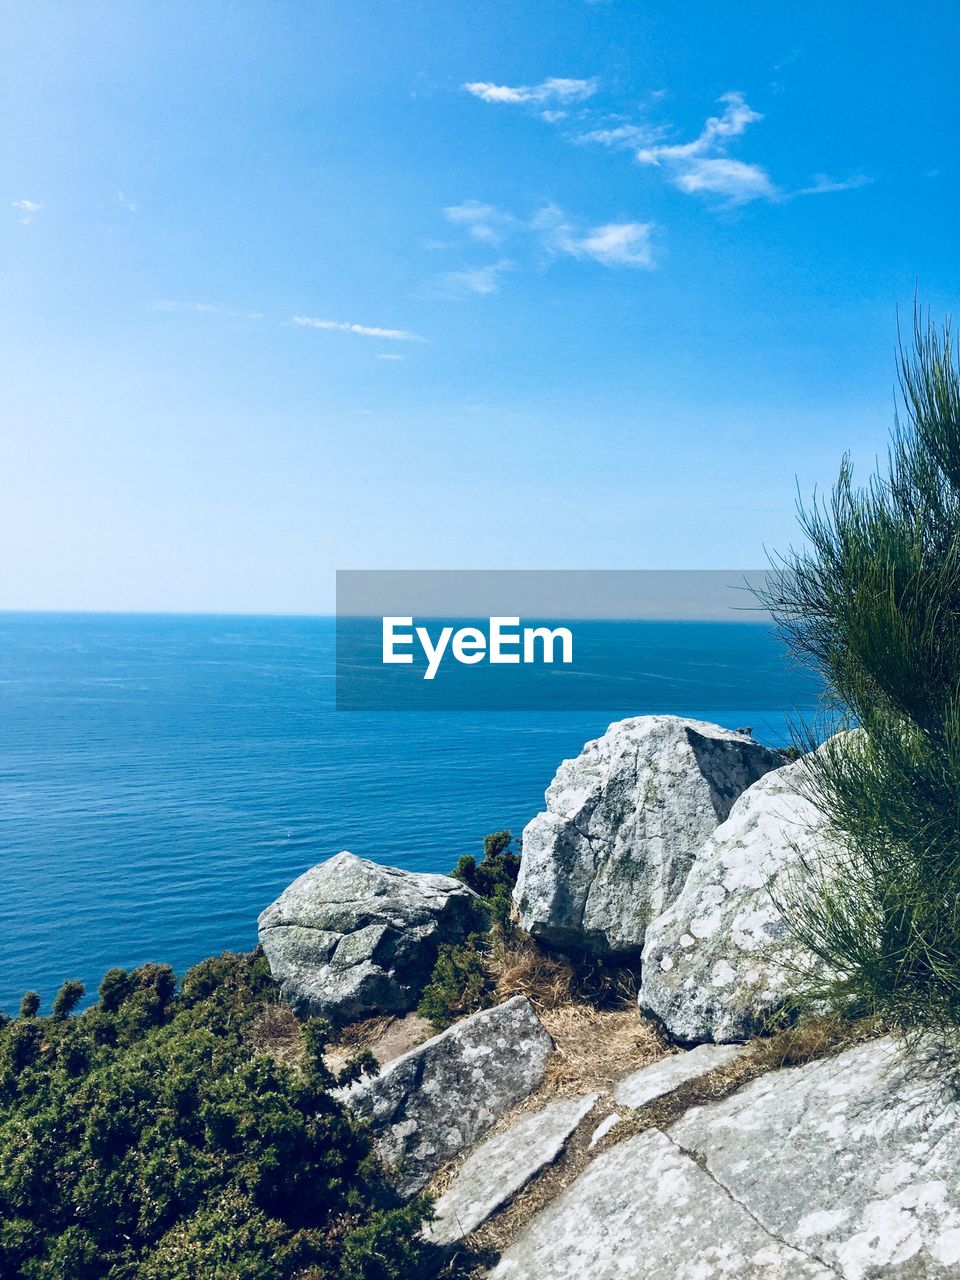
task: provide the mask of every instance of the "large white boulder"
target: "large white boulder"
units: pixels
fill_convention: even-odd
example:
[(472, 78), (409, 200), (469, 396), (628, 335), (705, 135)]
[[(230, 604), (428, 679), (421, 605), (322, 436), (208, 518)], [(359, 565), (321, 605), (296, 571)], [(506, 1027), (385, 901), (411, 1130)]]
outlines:
[(666, 909), (683, 887), (697, 849), (727, 815), (737, 797), (758, 778), (783, 764), (783, 756), (742, 735), (702, 721), (670, 716), (645, 716), (613, 723), (602, 737), (587, 743), (578, 757), (562, 763), (546, 793), (547, 810), (530, 821), (523, 833), (521, 869), (514, 895), (521, 926), (548, 945), (609, 955), (636, 953), (642, 948), (648, 923)]
[(460, 941), (483, 924), (483, 913), (476, 895), (459, 881), (444, 875), (407, 872), (341, 852), (298, 877), (258, 918), (259, 941), (284, 994), (299, 1014), (320, 1014), (339, 1024), (382, 1013), (405, 1013), (415, 1006), (431, 973), (440, 943)]
[(740, 796), (727, 818), (701, 846), (677, 899), (647, 928), (639, 1002), (642, 1009), (660, 1020), (671, 1035), (682, 1042), (735, 1041), (756, 1033), (780, 1006), (813, 960), (797, 943), (776, 903), (805, 863), (827, 870), (839, 857), (827, 836), (823, 816), (804, 792), (806, 763), (799, 761), (763, 777)]

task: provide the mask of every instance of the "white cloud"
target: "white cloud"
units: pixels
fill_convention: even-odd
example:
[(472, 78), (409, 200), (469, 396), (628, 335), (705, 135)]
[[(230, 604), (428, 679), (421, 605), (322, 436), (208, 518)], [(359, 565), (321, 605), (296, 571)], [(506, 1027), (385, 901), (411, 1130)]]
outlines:
[(382, 360), (393, 361), (400, 361), (406, 358), (402, 355), (397, 353), (390, 353), (380, 352), (375, 354), (375, 358)]
[(500, 243), (514, 229), (516, 221), (512, 216), (488, 204), (475, 200), (469, 200), (457, 205), (446, 207), (443, 212), (450, 222), (465, 229), (474, 238), (485, 243)]
[(731, 140), (742, 136), (750, 125), (763, 119), (762, 115), (751, 108), (742, 93), (732, 91), (722, 95), (718, 101), (724, 105), (722, 113), (708, 118), (698, 136), (687, 143), (640, 145), (635, 152), (636, 161), (644, 165), (664, 168), (673, 184), (686, 193), (720, 195), (733, 205), (757, 199), (776, 199), (781, 194), (763, 166), (728, 158), (726, 151)]
[(743, 203), (756, 199), (775, 199), (779, 193), (766, 171), (760, 166), (728, 158), (696, 158), (675, 175), (674, 180), (676, 186), (682, 191), (693, 194), (705, 193), (719, 195), (736, 204)]
[(856, 175), (844, 180), (835, 180), (824, 174), (816, 174), (811, 185), (798, 191), (798, 195), (812, 195), (836, 193), (860, 188), (873, 182), (872, 178), (866, 175)]
[(633, 149), (651, 146), (663, 136), (664, 129), (627, 123), (619, 125), (595, 129), (577, 136), (574, 140), (579, 143), (597, 143), (608, 146)]
[(509, 104), (564, 104), (586, 100), (597, 92), (599, 85), (597, 78), (581, 79), (551, 77), (534, 86), (521, 85), (517, 86), (500, 85), (490, 82), (470, 82), (462, 86), (466, 91), (488, 103)]
[(128, 198), (122, 190), (117, 190), (117, 202), (125, 209), (129, 212), (134, 213), (139, 212), (139, 205), (135, 202)]
[(389, 340), (422, 342), (426, 340), (419, 335), (406, 330), (373, 326), (323, 319), (296, 314), (291, 320), (294, 325), (325, 331), (336, 331)]
[(544, 208), (533, 221), (532, 226), (539, 232), (542, 244), (552, 253), (590, 259), (608, 267), (626, 266), (652, 269), (656, 266), (651, 240), (654, 224), (650, 222), (634, 222), (608, 223), (585, 230), (577, 229), (557, 206), (551, 205)]
[(471, 295), (488, 296), (499, 292), (503, 273), (512, 268), (514, 264), (506, 259), (498, 262), (479, 267), (447, 272), (439, 276), (436, 283), (439, 296), (447, 298)]
[(44, 206), (43, 202), (38, 202), (27, 199), (19, 199), (12, 202), (11, 207), (24, 215), (19, 218), (20, 223), (24, 225), (30, 225), (34, 220), (38, 212), (42, 210)]

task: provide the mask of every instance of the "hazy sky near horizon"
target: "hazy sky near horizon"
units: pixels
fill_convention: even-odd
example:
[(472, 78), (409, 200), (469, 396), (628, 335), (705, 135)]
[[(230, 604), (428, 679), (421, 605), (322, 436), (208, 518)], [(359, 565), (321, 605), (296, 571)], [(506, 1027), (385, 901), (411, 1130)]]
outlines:
[(954, 3), (642, 4), (626, 0), (352, 0), (348, 3), (10, 0), (0, 12), (4, 198), (0, 211), (3, 264), (0, 608), (325, 612), (332, 608), (335, 568), (753, 568), (795, 538), (794, 499), (830, 483), (847, 448), (864, 474), (884, 445), (893, 419), (897, 309), (908, 318), (916, 285), (936, 316), (956, 308), (960, 295), (957, 53), (960, 13)]

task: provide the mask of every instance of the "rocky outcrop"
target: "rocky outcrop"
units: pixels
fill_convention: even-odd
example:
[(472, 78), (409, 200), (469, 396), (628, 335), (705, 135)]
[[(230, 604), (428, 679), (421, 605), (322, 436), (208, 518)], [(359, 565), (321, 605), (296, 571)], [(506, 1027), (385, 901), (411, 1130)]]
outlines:
[(647, 928), (639, 1005), (662, 1022), (671, 1035), (683, 1042), (740, 1040), (756, 1032), (782, 1003), (796, 977), (796, 968), (811, 963), (793, 938), (775, 901), (804, 861), (827, 868), (838, 857), (825, 836), (823, 820), (815, 806), (801, 793), (805, 767), (802, 761), (767, 774), (737, 799), (727, 820), (715, 830), (699, 850), (682, 890), (669, 908)]
[(941, 1069), (898, 1051), (890, 1038), (854, 1047), (835, 1057), (763, 1076), (723, 1101), (690, 1111), (671, 1128), (669, 1137), (773, 1235), (849, 1280), (889, 1276), (913, 1280), (960, 1276), (960, 1106)]
[(483, 922), (478, 898), (460, 882), (447, 876), (402, 871), (342, 852), (311, 869), (294, 881), (258, 919), (259, 939), (274, 975), (287, 999), (299, 1014), (322, 1014), (337, 1025), (375, 1014), (404, 1013), (414, 1007), (433, 967), (440, 943), (460, 941)]
[(547, 810), (532, 820), (523, 832), (521, 869), (514, 896), (521, 924), (536, 938), (562, 949), (587, 949), (604, 955), (638, 952), (643, 945), (647, 924), (670, 905), (683, 886), (697, 849), (727, 815), (738, 796), (757, 779), (783, 763), (782, 756), (754, 742), (750, 737), (699, 721), (670, 716), (646, 716), (614, 723), (601, 738), (587, 743), (578, 758), (562, 763), (546, 793)]
[(774, 1237), (662, 1132), (651, 1130), (623, 1141), (597, 1157), (575, 1181), (533, 1219), (503, 1254), (490, 1280), (690, 1280), (826, 1280), (835, 1273)]
[(541, 1171), (555, 1161), (576, 1129), (595, 1104), (599, 1095), (591, 1095), (557, 1100), (519, 1120), (506, 1129), (484, 1140), (462, 1165), (448, 1189), (435, 1203), (435, 1218), (425, 1231), (426, 1238), (439, 1248), (448, 1248), (476, 1229), (499, 1208), (508, 1202)]
[(745, 1050), (740, 1046), (706, 1044), (689, 1051), (667, 1056), (628, 1075), (615, 1088), (614, 1099), (617, 1104), (635, 1109), (669, 1093), (683, 1084), (689, 1083), (721, 1067), (729, 1065)]
[(527, 999), (518, 995), (503, 1004), (472, 1015), (386, 1065), (378, 1077), (364, 1078), (340, 1093), (345, 1103), (368, 1125), (381, 1158), (393, 1172), (393, 1181), (401, 1194), (408, 1197), (420, 1192), (442, 1165), (472, 1145), (517, 1103), (541, 1084), (553, 1043)]
[(618, 1143), (594, 1159), (560, 1195), (531, 1219), (491, 1273), (492, 1280), (625, 1280), (643, 1276), (658, 1280), (779, 1280), (784, 1277), (812, 1280), (942, 1280), (960, 1275), (960, 1103), (932, 1062), (908, 1055), (884, 1038), (802, 1066), (772, 1071), (720, 1101), (690, 1109), (665, 1131), (652, 1129)]

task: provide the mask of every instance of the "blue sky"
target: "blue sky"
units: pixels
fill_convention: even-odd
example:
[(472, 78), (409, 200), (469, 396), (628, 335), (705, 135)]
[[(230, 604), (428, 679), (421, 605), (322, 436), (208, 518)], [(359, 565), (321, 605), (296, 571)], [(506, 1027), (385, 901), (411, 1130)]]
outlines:
[(2, 397), (0, 607), (321, 612), (331, 608), (335, 568), (722, 568), (755, 566), (794, 537), (795, 493), (830, 483), (845, 448), (866, 468), (883, 448), (892, 419), (897, 308), (909, 314), (915, 287), (938, 315), (958, 303), (958, 10), (950, 3), (673, 4), (602, 0), (183, 3), (13, 2), (3, 5)]

